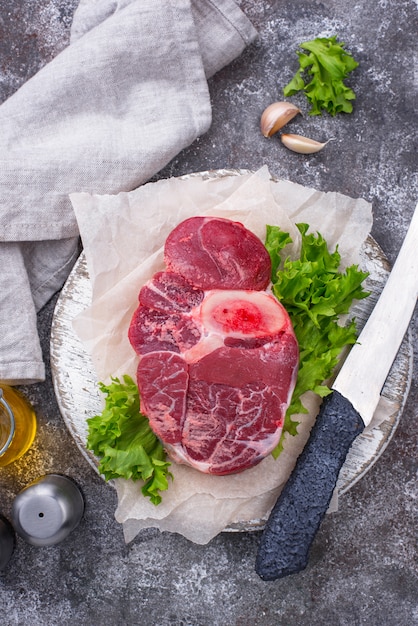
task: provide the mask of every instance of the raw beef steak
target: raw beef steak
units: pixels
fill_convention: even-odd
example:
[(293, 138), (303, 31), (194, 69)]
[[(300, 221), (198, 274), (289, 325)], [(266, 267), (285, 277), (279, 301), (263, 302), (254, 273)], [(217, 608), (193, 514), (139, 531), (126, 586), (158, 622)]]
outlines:
[(265, 289), (270, 281), (271, 264), (269, 254), (258, 238), (240, 223), (220, 218), (194, 217), (180, 223), (167, 238), (165, 246), (165, 261), (167, 269), (179, 274), (201, 289)]
[(258, 463), (274, 449), (280, 439), (285, 413), (295, 386), (298, 364), (298, 347), (287, 312), (271, 293), (267, 292), (271, 269), (270, 257), (260, 240), (240, 223), (220, 218), (197, 217), (183, 221), (167, 238), (165, 248), (166, 271), (157, 273), (139, 292), (139, 305), (130, 323), (129, 340), (140, 358), (137, 375), (143, 413), (148, 416), (152, 429), (163, 442), (173, 460), (190, 465), (203, 472), (221, 475), (242, 471)]

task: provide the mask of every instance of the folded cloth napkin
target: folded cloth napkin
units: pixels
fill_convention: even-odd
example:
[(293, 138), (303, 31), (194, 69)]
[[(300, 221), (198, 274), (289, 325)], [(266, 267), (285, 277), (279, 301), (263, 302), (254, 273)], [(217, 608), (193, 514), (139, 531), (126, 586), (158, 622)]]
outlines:
[(0, 286), (0, 380), (15, 384), (35, 382), (46, 378), (36, 323), (36, 313), (63, 284), (79, 252), (78, 228), (68, 194), (77, 191), (111, 194), (134, 189), (146, 181), (210, 127), (211, 110), (207, 79), (238, 56), (256, 36), (256, 30), (233, 0), (82, 0), (73, 19), (70, 45), (0, 106)]

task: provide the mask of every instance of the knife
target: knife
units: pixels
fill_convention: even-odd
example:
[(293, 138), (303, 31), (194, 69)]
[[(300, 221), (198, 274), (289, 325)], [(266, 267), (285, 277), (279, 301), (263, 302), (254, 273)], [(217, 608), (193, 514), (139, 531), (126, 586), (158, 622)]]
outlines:
[(302, 570), (307, 566), (310, 547), (327, 510), (342, 466), (352, 443), (370, 422), (380, 398), (381, 391), (407, 329), (417, 301), (418, 291), (418, 204), (408, 231), (392, 270), (376, 304), (356, 343), (352, 348), (332, 386), (332, 393), (325, 398), (307, 443), (298, 459), (291, 475), (273, 508), (262, 535), (256, 560), (256, 571), (260, 578), (267, 581), (278, 579)]

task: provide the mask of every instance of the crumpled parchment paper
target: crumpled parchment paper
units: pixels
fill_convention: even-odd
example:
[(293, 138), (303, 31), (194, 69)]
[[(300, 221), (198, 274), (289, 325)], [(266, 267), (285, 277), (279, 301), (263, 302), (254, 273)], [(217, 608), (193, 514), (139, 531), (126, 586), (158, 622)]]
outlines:
[[(371, 228), (372, 222), (371, 205), (362, 199), (353, 199), (334, 192), (325, 193), (283, 180), (273, 181), (266, 165), (255, 173), (235, 173), (221, 172), (163, 180), (145, 185), (131, 192), (115, 195), (71, 194), (71, 199), (81, 234), (92, 286), (92, 305), (74, 320), (74, 328), (92, 358), (99, 380), (106, 381), (111, 376), (136, 375), (137, 358), (128, 340), (127, 332), (141, 286), (157, 271), (163, 269), (163, 246), (168, 233), (182, 220), (195, 215), (223, 216), (241, 222), (264, 241), (266, 224), (277, 224), (290, 233), (295, 242), (286, 250), (289, 255), (296, 254), (300, 236), (294, 223), (305, 222), (325, 237), (332, 251), (338, 243), (343, 267), (359, 262), (359, 251)], [(299, 416), (298, 437), (286, 437), (283, 454), (275, 461), (270, 455), (258, 465), (240, 474), (220, 477), (203, 474), (189, 467), (175, 464), (170, 468), (174, 477), (160, 505), (156, 506), (141, 494), (141, 484), (121, 479), (114, 481), (118, 496), (118, 506), (114, 517), (123, 525), (126, 542), (131, 541), (142, 528), (150, 527), (180, 533), (195, 543), (205, 544), (221, 531), (234, 525), (244, 528), (266, 517), (277, 498), (307, 440), (320, 403), (320, 399), (309, 393), (304, 398), (310, 414)]]

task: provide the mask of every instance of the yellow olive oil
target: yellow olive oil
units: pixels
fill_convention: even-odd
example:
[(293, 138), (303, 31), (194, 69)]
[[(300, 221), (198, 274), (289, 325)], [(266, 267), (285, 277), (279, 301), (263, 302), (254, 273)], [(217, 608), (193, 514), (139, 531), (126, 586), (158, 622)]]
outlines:
[[(35, 412), (33, 408), (30, 404), (19, 391), (1, 383), (0, 386), (3, 391), (3, 397), (13, 413), (15, 422), (15, 430), (11, 442), (3, 454), (0, 455), (0, 467), (6, 466), (21, 457), (32, 445), (36, 432), (37, 425)], [(2, 413), (0, 421), (0, 437), (1, 441), (6, 441), (10, 432), (9, 420), (6, 419), (7, 415), (7, 410), (0, 402), (0, 412)]]

